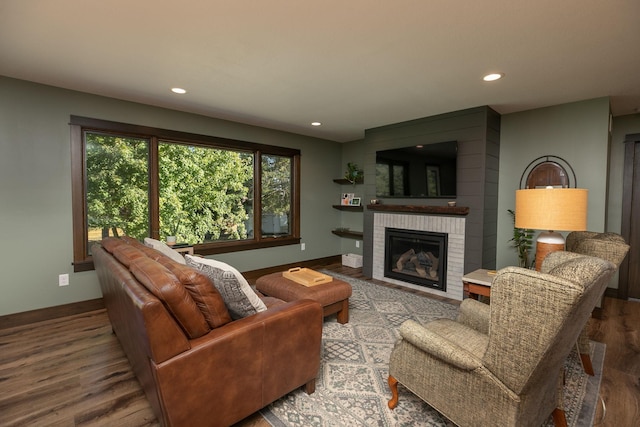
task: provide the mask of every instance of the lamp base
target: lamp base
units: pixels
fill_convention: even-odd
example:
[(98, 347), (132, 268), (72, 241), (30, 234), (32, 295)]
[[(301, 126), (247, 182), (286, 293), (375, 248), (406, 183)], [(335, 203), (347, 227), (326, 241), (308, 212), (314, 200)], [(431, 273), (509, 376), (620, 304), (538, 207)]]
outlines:
[(542, 263), (548, 254), (557, 251), (565, 249), (565, 238), (558, 232), (549, 231), (547, 232), (541, 232), (536, 242), (536, 258), (535, 267), (536, 271), (540, 271)]

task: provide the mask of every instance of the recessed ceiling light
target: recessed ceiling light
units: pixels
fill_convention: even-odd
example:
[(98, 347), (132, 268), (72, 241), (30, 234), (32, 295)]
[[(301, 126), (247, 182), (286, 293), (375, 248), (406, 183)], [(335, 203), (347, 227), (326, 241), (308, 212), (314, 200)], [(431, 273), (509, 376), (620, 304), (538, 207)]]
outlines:
[(182, 88), (175, 87), (171, 89), (171, 91), (177, 94), (185, 94), (187, 92), (186, 90)]
[(322, 123), (320, 122), (312, 122), (311, 125), (314, 126), (321, 126)]
[(505, 75), (502, 73), (492, 73), (484, 76), (483, 79), (485, 81), (495, 81), (500, 79)]

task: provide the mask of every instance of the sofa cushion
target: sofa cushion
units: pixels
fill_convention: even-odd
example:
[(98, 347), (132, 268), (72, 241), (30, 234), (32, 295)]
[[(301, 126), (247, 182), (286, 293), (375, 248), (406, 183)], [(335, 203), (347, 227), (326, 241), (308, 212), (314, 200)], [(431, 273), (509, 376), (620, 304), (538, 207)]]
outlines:
[(115, 248), (126, 243), (121, 240), (121, 239), (114, 237), (107, 237), (102, 239), (100, 243), (103, 248), (108, 252), (113, 254)]
[[(203, 314), (201, 313), (196, 304), (187, 291), (176, 277), (167, 268), (155, 261), (145, 256), (132, 260), (130, 267), (130, 271), (136, 278), (140, 282), (152, 293), (165, 304), (167, 308), (190, 339), (197, 338), (209, 332), (210, 328)], [(131, 246), (131, 249), (137, 250)]]
[(113, 255), (117, 260), (128, 268), (135, 259), (142, 258), (146, 258), (146, 255), (141, 251), (123, 242), (117, 246), (113, 250)]
[(202, 273), (191, 267), (177, 263), (167, 257), (162, 256), (157, 261), (174, 274), (189, 293), (212, 329), (231, 322), (231, 317), (219, 292), (210, 279)]
[(215, 260), (188, 255), (185, 258), (188, 265), (193, 267), (202, 272), (209, 277), (222, 296), (231, 315), (232, 319), (242, 318), (259, 312), (266, 311), (267, 307), (256, 294), (243, 276), (233, 267), (225, 263)]
[(163, 242), (147, 237), (144, 240), (144, 244), (158, 251), (167, 256), (178, 263), (185, 264), (184, 258), (177, 252)]
[[(120, 238), (130, 245), (134, 247), (142, 252), (148, 257), (156, 261), (162, 258), (172, 260), (172, 259), (158, 250), (155, 249), (142, 243), (136, 239), (128, 236), (124, 236)], [(182, 256), (180, 260), (183, 260)]]

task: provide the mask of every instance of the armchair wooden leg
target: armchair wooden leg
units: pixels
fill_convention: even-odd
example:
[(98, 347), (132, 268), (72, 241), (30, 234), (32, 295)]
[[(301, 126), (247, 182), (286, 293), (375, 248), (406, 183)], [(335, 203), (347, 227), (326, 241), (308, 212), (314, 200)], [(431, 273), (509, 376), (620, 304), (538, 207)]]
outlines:
[(552, 415), (555, 427), (567, 427), (567, 423), (564, 410), (557, 408), (553, 411)]
[(393, 376), (389, 375), (388, 380), (388, 384), (392, 394), (392, 398), (388, 401), (388, 407), (393, 410), (397, 407), (399, 398), (398, 395), (398, 382)]
[(316, 380), (314, 379), (305, 384), (304, 387), (304, 391), (309, 395), (314, 393), (315, 391)]
[(583, 368), (585, 372), (586, 373), (591, 376), (594, 376), (595, 374), (589, 354), (581, 353), (580, 356)]

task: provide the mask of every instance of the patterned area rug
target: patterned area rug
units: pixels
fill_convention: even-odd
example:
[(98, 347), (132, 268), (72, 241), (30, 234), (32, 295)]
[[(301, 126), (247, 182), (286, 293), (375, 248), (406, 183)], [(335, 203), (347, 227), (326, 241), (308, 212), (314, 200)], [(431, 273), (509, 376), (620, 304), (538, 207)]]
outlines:
[[(389, 357), (395, 341), (399, 338), (398, 327), (409, 318), (424, 323), (439, 317), (455, 318), (458, 306), (333, 273), (325, 272), (350, 283), (354, 289), (350, 302), (350, 319), (348, 324), (340, 325), (333, 317), (325, 321), (323, 333), (323, 351), (320, 371), (316, 383), (316, 391), (311, 396), (298, 389), (263, 409), (262, 414), (272, 426), (316, 426), (321, 427), (348, 426), (452, 426), (453, 424), (400, 385), (400, 403), (394, 411), (388, 409), (387, 402), (391, 395), (387, 383)], [(593, 378), (583, 373), (579, 360), (573, 353), (567, 363), (567, 379), (565, 389), (566, 414), (569, 426), (592, 426), (598, 397), (605, 344), (592, 343), (592, 361), (597, 374)], [(550, 418), (548, 425), (553, 425)]]

